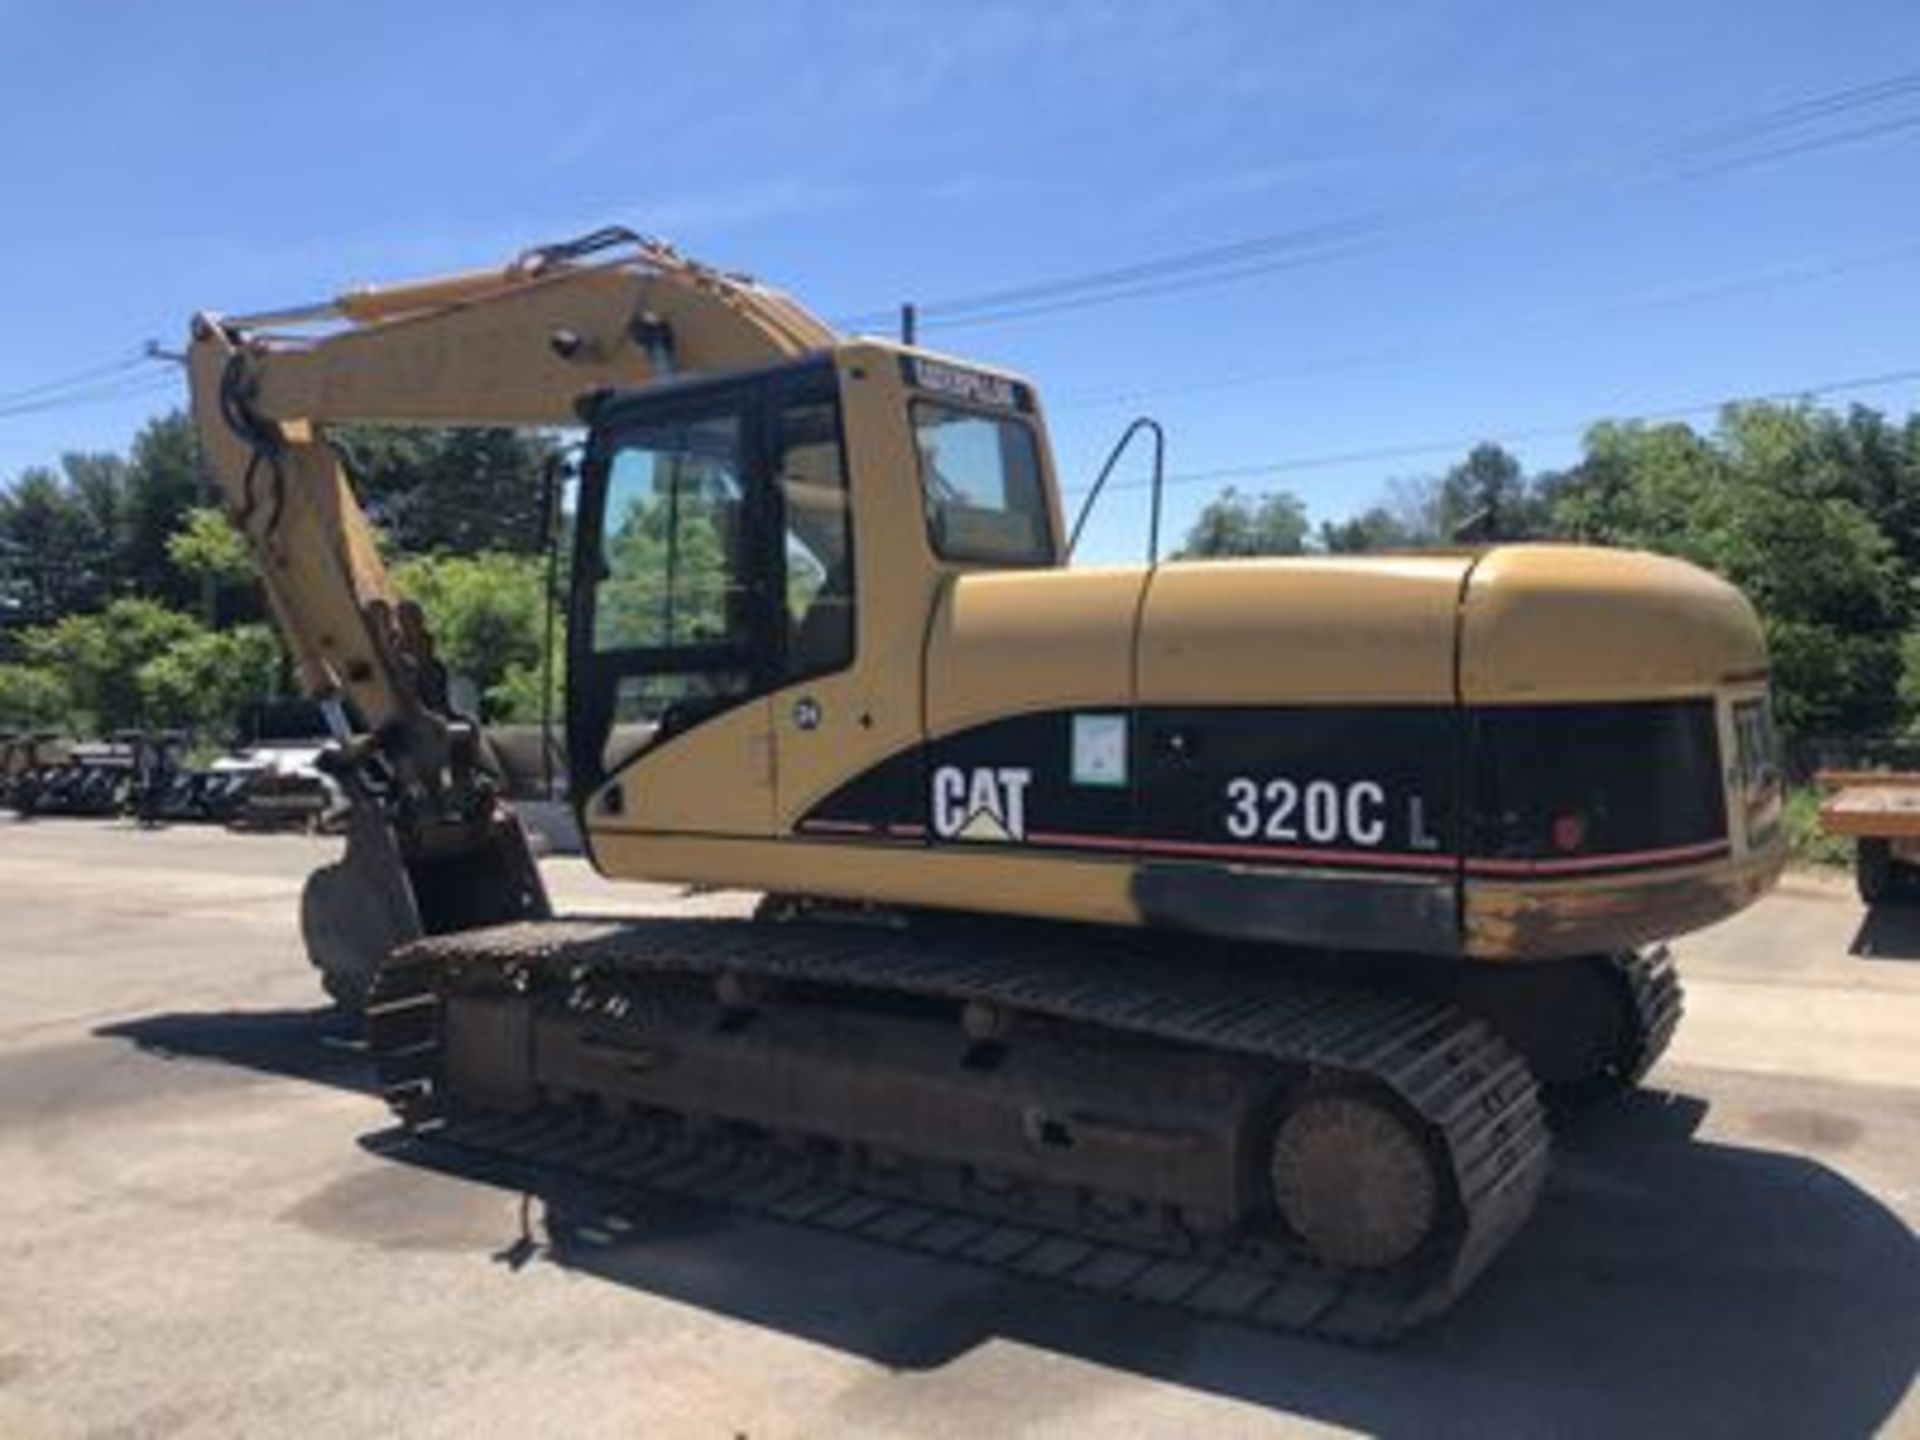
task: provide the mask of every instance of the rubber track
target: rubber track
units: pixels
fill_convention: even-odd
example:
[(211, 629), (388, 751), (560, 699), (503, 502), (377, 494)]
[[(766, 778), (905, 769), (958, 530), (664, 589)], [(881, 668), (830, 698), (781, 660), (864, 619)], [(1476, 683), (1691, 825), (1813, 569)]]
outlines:
[[(408, 1126), (434, 1143), (544, 1165), (599, 1181), (676, 1193), (1086, 1288), (1270, 1327), (1356, 1341), (1385, 1340), (1444, 1312), (1514, 1235), (1530, 1213), (1547, 1168), (1549, 1140), (1538, 1092), (1524, 1063), (1485, 1023), (1443, 1003), (1127, 951), (1109, 940), (983, 946), (981, 936), (927, 938), (860, 926), (665, 919), (615, 923), (553, 922), (504, 926), (425, 941), (397, 952), (377, 977), (368, 1013), (369, 1036), (389, 1103)], [(681, 1133), (612, 1132), (556, 1110), (516, 1119), (465, 1114), (445, 1104), (438, 1087), (439, 1004), (443, 987), (538, 989), (612, 976), (725, 975), (995, 1004), (1009, 1011), (1255, 1056), (1384, 1085), (1430, 1124), (1450, 1160), (1461, 1203), (1456, 1241), (1421, 1275), (1332, 1272), (1266, 1239), (1182, 1254), (1124, 1239), (1060, 1230), (1057, 1210), (1023, 1219), (892, 1198), (844, 1176), (799, 1165), (770, 1146), (704, 1148)]]

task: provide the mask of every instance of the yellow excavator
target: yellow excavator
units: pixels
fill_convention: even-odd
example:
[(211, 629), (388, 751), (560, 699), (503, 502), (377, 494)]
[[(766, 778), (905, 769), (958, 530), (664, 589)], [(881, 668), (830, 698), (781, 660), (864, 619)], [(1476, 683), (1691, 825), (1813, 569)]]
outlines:
[[(306, 687), (338, 721), (333, 768), (355, 802), (345, 857), (309, 881), (306, 931), (330, 992), (363, 1011), (389, 1103), (423, 1141), (557, 1165), (613, 1182), (693, 1194), (1029, 1275), (1330, 1336), (1382, 1338), (1444, 1311), (1522, 1225), (1548, 1166), (1544, 1090), (1633, 1085), (1666, 1045), (1681, 998), (1662, 940), (1741, 909), (1773, 883), (1784, 857), (1762, 635), (1742, 595), (1694, 567), (1644, 554), (1542, 544), (1391, 556), (1074, 567), (1036, 391), (1018, 376), (900, 343), (840, 336), (784, 295), (622, 229), (531, 250), (501, 269), (351, 293), (316, 307), (192, 322), (193, 410), (206, 454)], [(607, 876), (763, 891), (754, 918), (555, 919), (521, 828), (501, 799), (475, 717), (457, 713), (417, 608), (395, 597), (328, 427), (348, 423), (579, 427), (587, 434), (572, 525), (564, 700), (571, 795), (594, 866)]]

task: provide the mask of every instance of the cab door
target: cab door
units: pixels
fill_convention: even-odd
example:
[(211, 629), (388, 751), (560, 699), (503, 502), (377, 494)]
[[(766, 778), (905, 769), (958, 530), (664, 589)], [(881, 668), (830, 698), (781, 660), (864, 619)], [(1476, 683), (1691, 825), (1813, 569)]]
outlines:
[(875, 669), (854, 670), (857, 625), (873, 633), (857, 602), (852, 495), (838, 388), (832, 370), (822, 370), (788, 378), (769, 388), (765, 430), (782, 555), (778, 621), (783, 647), (773, 704), (779, 813), (785, 819), (796, 815), (874, 756)]
[(762, 837), (773, 832), (775, 791), (770, 699), (783, 646), (777, 606), (782, 560), (764, 440), (763, 379), (688, 387), (669, 396), (609, 401), (598, 414), (583, 483), (575, 552), (575, 597), (569, 633), (569, 756), (576, 803), (588, 828), (656, 834)]

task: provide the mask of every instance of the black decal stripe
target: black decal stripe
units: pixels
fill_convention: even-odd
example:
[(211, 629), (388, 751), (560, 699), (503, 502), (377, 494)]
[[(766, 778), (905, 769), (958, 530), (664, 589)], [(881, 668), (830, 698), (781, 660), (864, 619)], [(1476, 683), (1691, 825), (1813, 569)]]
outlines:
[[(1130, 713), (1129, 787), (1074, 785), (1071, 738), (1074, 713), (1120, 713), (1125, 707), (1078, 707), (987, 721), (898, 752), (845, 783), (814, 806), (796, 827), (808, 839), (1016, 851), (1024, 842), (935, 836), (928, 830), (931, 775), (948, 766), (966, 775), (1015, 767), (1031, 775), (1024, 789), (1025, 848), (1053, 853), (1077, 851), (1133, 863), (1188, 861), (1288, 870), (1319, 869), (1527, 884), (1710, 864), (1731, 855), (1714, 702), (1701, 700), (1458, 709), (1452, 706), (1150, 707)], [(1368, 786), (1367, 824), (1385, 827), (1374, 844), (1337, 825), (1329, 844), (1303, 836), (1307, 792), (1318, 784), (1345, 798)], [(1227, 787), (1261, 792), (1260, 808), (1241, 814)], [(1463, 780), (1451, 768), (1455, 737), (1462, 739), (1470, 767)], [(1276, 808), (1267, 786), (1280, 784), (1290, 799)], [(1229, 815), (1257, 833), (1229, 833)]]
[[(1633, 858), (1728, 841), (1729, 835), (1714, 703), (1704, 699), (1648, 703), (1564, 704), (1479, 709), (1469, 713), (1472, 775), (1464, 803), (1471, 816), (1465, 849), (1471, 863), (1536, 861), (1541, 866), (1620, 857), (1620, 863), (1637, 863)], [(1556, 829), (1570, 829), (1575, 844), (1556, 843)]]

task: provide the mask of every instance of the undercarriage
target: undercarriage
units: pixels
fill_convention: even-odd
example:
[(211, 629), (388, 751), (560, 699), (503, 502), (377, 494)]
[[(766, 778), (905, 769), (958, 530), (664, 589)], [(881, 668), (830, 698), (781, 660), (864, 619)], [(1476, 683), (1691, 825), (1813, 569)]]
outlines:
[[(1020, 1272), (1274, 1326), (1357, 1340), (1385, 1339), (1446, 1310), (1529, 1215), (1549, 1160), (1542, 1092), (1527, 1058), (1482, 1016), (1501, 1008), (1275, 965), (1225, 947), (1084, 929), (952, 919), (883, 926), (810, 919), (526, 923), (439, 937), (401, 949), (378, 974), (367, 1020), (388, 1100), (409, 1126), (441, 1143), (558, 1166), (621, 1186), (676, 1192)], [(1623, 1002), (1604, 1055), (1583, 1082), (1631, 1083), (1663, 1044), (1679, 1008), (1670, 970), (1659, 956), (1593, 965)]]

